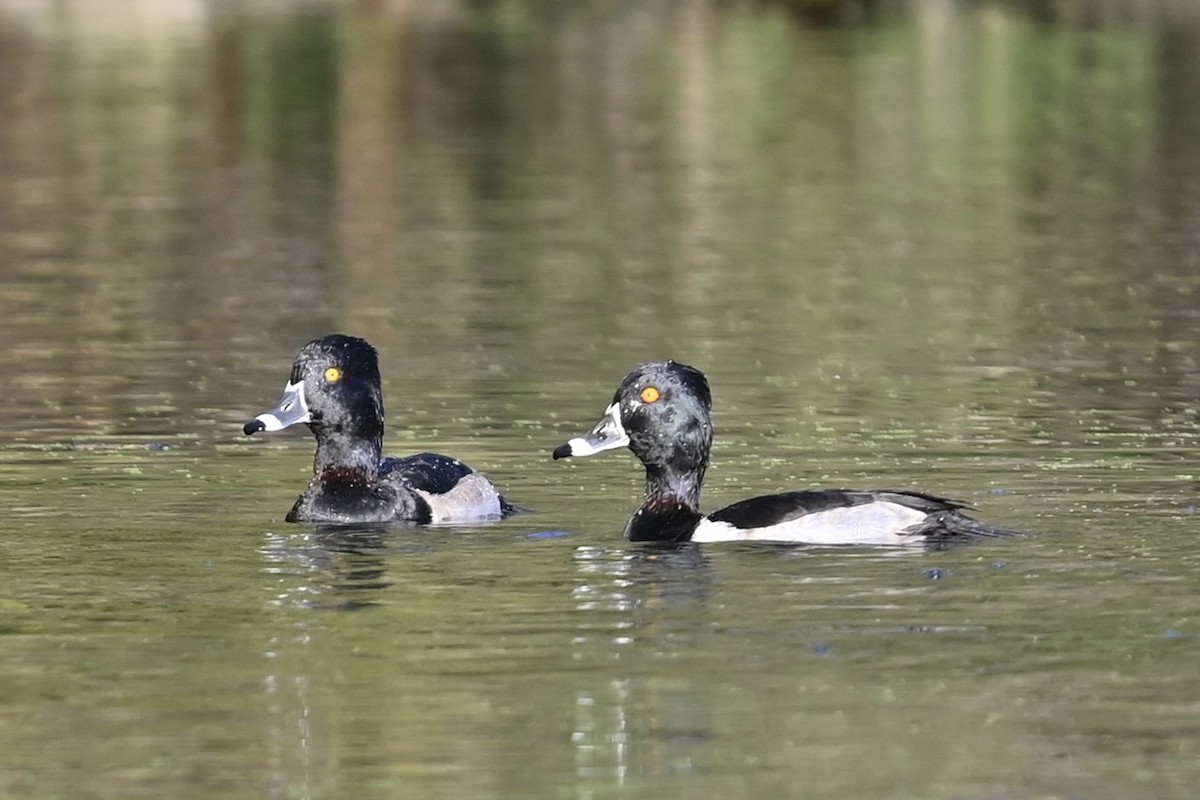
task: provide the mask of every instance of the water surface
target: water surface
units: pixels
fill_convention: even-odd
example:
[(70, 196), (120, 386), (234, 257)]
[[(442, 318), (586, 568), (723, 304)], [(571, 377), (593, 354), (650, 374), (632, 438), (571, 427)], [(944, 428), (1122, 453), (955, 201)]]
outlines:
[[(1112, 797), (1191, 797), (1197, 784), (1196, 437), (1200, 159), (1195, 15), (1067, 3), (1046, 15), (1000, 4), (882, 4), (829, 26), (771, 4), (468, 4), (306, 3), (302, 9), (176, 2), (114, 7), (0, 2), (0, 358), (6, 403), (0, 422), (0, 642), (0, 793), (13, 797)], [(554, 464), (552, 447), (592, 426), (633, 364), (669, 356), (704, 368), (713, 384), (717, 436), (705, 507), (794, 486), (907, 487), (964, 499), (985, 519), (1033, 536), (943, 551), (712, 545), (660, 551), (620, 540), (641, 480), (628, 452)], [(335, 329), (369, 338), (382, 354), (390, 453), (443, 450), (483, 470), (532, 513), (484, 526), (323, 532), (281, 522), (311, 470), (312, 441), (302, 429), (246, 439), (240, 425), (275, 401), (301, 343)]]

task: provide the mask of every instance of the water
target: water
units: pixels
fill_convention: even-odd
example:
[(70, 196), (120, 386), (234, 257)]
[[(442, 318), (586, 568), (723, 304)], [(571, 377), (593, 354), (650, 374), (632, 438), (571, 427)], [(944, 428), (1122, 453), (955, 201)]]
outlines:
[[(1045, 16), (998, 4), (884, 4), (827, 28), (769, 4), (388, 5), (0, 4), (0, 487), (0, 794), (9, 797), (946, 797), (1191, 797), (1199, 783), (1195, 532), (1200, 172), (1198, 18), (1188, 10), (1063, 4)], [(981, 518), (1034, 535), (942, 552), (714, 545), (659, 552), (620, 540), (641, 483), (629, 453), (554, 464), (549, 451), (593, 424), (630, 366), (668, 356), (701, 366), (713, 382), (717, 436), (705, 507), (794, 486), (910, 487), (970, 501)], [(312, 442), (303, 430), (246, 439), (240, 425), (275, 401), (302, 342), (334, 329), (365, 336), (381, 350), (390, 452), (446, 451), (485, 471), (529, 514), (484, 526), (322, 533), (281, 521), (311, 470)]]

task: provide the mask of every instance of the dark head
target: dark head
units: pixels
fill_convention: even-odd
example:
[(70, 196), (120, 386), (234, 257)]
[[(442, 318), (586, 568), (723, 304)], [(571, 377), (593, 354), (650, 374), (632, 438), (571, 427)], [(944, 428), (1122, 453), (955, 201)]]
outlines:
[(363, 339), (335, 333), (312, 341), (301, 349), (294, 363), (289, 381), (279, 402), (272, 410), (256, 417), (244, 426), (244, 433), (250, 435), (260, 431), (276, 431), (298, 423), (308, 423), (320, 443), (328, 437), (336, 436), (364, 442), (376, 451), (375, 462), (382, 445), (384, 412), (377, 355), (373, 347)]
[(588, 455), (627, 445), (647, 468), (647, 493), (653, 497), (656, 493), (670, 493), (694, 505), (698, 503), (700, 486), (706, 469), (712, 441), (711, 395), (705, 375), (693, 367), (672, 361), (643, 364), (624, 377), (603, 420), (588, 433), (570, 440), (553, 451), (554, 458)]

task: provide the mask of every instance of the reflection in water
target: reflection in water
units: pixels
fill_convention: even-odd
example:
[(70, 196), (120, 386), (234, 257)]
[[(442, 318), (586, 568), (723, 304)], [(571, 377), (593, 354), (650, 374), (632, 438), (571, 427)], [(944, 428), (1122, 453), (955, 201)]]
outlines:
[(633, 770), (639, 777), (677, 773), (691, 768), (686, 753), (689, 739), (713, 737), (711, 725), (689, 691), (679, 691), (675, 676), (665, 679), (645, 662), (672, 663), (686, 686), (686, 671), (696, 666), (679, 662), (678, 645), (704, 633), (698, 629), (710, 592), (711, 564), (699, 545), (687, 544), (636, 549), (581, 547), (574, 552), (579, 581), (571, 592), (577, 611), (586, 612), (572, 641), (572, 655), (581, 676), (604, 676), (575, 690), (575, 724), (570, 738), (576, 753), (576, 771), (582, 786), (591, 786), (600, 778), (623, 785)]
[[(657, 609), (677, 603), (696, 604), (707, 595), (707, 579), (710, 562), (700, 545), (685, 543), (640, 546), (635, 549), (596, 547), (581, 547), (576, 550), (575, 557), (579, 575), (597, 575), (597, 582), (578, 585), (572, 593), (579, 610), (605, 610), (633, 612), (643, 609)], [(672, 580), (663, 580), (665, 575)]]
[[(853, 29), (814, 32), (774, 6), (683, 3), (652, 14), (581, 3), (554, 14), (498, 15), (494, 7), (311, 3), (305, 13), (258, 13), (237, 4), (189, 4), (206, 25), (171, 17), (124, 36), (47, 36), (44, 26), (94, 29), (84, 3), (35, 19), (0, 3), (0, 101), (9, 112), (0, 128), (6, 323), (24, 369), (13, 387), (17, 397), (77, 404), (67, 376), (88, 378), (91, 412), (122, 428), (137, 409), (155, 405), (181, 416), (228, 405), (227, 378), (251, 396), (248, 378), (263, 367), (262, 336), (285, 342), (347, 326), (398, 356), (405, 385), (438, 385), (449, 375), (472, 396), (512, 381), (536, 392), (546, 364), (611, 372), (650, 355), (676, 355), (747, 380), (755, 372), (778, 380), (770, 400), (800, 408), (822, 402), (850, 415), (889, 411), (888, 395), (844, 376), (895, 377), (895, 366), (924, 358), (970, 371), (948, 387), (955, 403), (918, 402), (897, 421), (961, 425), (960, 405), (987, 404), (994, 415), (1022, 413), (1030, 389), (1069, 393), (1080, 370), (1120, 381), (1124, 370), (1194, 389), (1187, 353), (1147, 349), (1150, 342), (1187, 342), (1191, 305), (1196, 115), (1181, 98), (1195, 95), (1195, 15), (1082, 14), (1050, 27), (1015, 9), (945, 2)], [(156, 352), (153, 381), (137, 381), (147, 348)], [(887, 386), (892, 393), (927, 394), (918, 382)], [(465, 345), (431, 356), (430, 344), (442, 339)], [(180, 375), (156, 361), (196, 363)], [(1135, 390), (1112, 402), (1150, 403)], [(992, 396), (966, 388), (982, 380), (997, 390)], [(746, 359), (746, 342), (773, 343)]]
[[(310, 676), (302, 674), (271, 674), (264, 679), (263, 686), (266, 699), (268, 774), (267, 796), (271, 798), (307, 798), (320, 796), (316, 788), (320, 772), (314, 740), (317, 736), (309, 692)], [(273, 658), (278, 654), (270, 651), (267, 658)]]
[[(306, 613), (272, 637), (264, 653), (267, 732), (269, 786), (267, 795), (273, 798), (319, 797), (331, 774), (337, 709), (326, 692), (314, 691), (313, 684), (324, 685), (324, 660), (316, 655), (329, 646), (327, 625)], [(264, 563), (262, 573), (272, 581), (273, 605), (305, 612), (362, 611), (380, 606), (382, 592), (393, 584), (386, 577), (387, 534), (395, 529), (379, 526), (350, 526), (309, 529), (305, 526), (293, 534), (268, 533), (259, 551)]]
[(331, 610), (358, 610), (379, 604), (379, 592), (392, 584), (386, 577), (385, 554), (387, 528), (347, 526), (339, 528), (320, 528), (289, 534), (269, 534), (259, 552), (268, 566), (263, 569), (264, 574), (275, 576), (280, 588), (276, 602), (309, 608)]

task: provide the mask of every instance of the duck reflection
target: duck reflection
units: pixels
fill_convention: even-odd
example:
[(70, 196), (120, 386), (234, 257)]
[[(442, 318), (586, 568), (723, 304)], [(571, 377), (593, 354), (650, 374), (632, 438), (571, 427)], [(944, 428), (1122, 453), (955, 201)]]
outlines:
[(263, 653), (269, 668), (264, 678), (269, 749), (269, 797), (310, 797), (338, 770), (334, 747), (340, 736), (338, 721), (345, 701), (324, 677), (341, 669), (329, 641), (337, 635), (328, 615), (304, 613), (292, 616), (289, 611), (359, 611), (382, 606), (384, 593), (395, 583), (387, 577), (387, 557), (397, 551), (396, 525), (366, 525), (358, 526), (323, 526), (295, 531), (267, 533), (259, 552), (263, 561), (262, 573), (270, 580), (271, 603), (291, 620), (270, 638)]
[[(694, 647), (707, 631), (714, 579), (710, 559), (699, 545), (688, 543), (634, 549), (582, 547), (575, 551), (577, 582), (572, 591), (575, 609), (584, 614), (571, 645), (580, 680), (574, 695), (574, 716), (571, 736), (577, 777), (583, 782), (598, 780), (624, 783), (626, 779), (690, 771), (690, 745), (714, 737), (713, 722), (707, 709), (696, 704), (690, 681), (695, 679)], [(662, 662), (679, 662), (679, 669), (662, 670)]]
[(596, 580), (579, 583), (572, 592), (579, 610), (606, 609), (624, 611), (637, 611), (641, 609), (659, 609), (679, 604), (701, 603), (708, 595), (710, 586), (707, 580), (712, 563), (699, 544), (685, 543), (647, 545), (636, 550), (582, 546), (575, 551), (577, 573), (582, 576), (594, 576)]
[(266, 563), (262, 572), (278, 577), (277, 603), (306, 608), (350, 611), (373, 607), (381, 604), (379, 593), (393, 585), (387, 577), (385, 557), (389, 551), (388, 526), (330, 526), (293, 533), (269, 533), (259, 552)]

